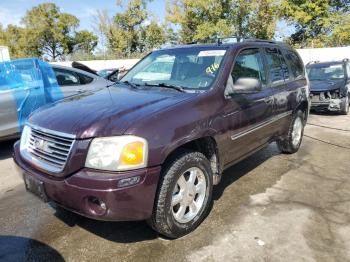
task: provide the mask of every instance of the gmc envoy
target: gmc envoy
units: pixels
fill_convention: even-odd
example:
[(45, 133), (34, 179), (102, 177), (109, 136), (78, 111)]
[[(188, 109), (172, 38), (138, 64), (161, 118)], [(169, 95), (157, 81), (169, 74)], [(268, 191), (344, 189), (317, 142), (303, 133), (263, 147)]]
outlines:
[(30, 116), (25, 126), (20, 141), (14, 145), (14, 159), (23, 177), (27, 190), (47, 201), (52, 201), (66, 209), (90, 218), (110, 221), (147, 220), (154, 230), (169, 238), (180, 237), (192, 231), (204, 220), (210, 209), (213, 186), (218, 184), (225, 169), (275, 141), (283, 153), (293, 153), (299, 150), (302, 140), (304, 127), (309, 113), (309, 88), (303, 64), (295, 50), (285, 44), (272, 41), (248, 39), (233, 42), (220, 40), (216, 43), (176, 46), (153, 51), (140, 61), (116, 84), (107, 88), (81, 93), (44, 107)]

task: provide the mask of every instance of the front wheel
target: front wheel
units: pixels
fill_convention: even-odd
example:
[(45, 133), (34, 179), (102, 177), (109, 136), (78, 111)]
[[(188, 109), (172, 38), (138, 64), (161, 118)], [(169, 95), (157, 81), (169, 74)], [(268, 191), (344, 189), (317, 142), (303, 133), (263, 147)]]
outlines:
[(148, 222), (156, 231), (165, 236), (171, 238), (178, 238), (194, 230), (204, 219), (208, 212), (211, 201), (212, 193), (212, 173), (208, 159), (202, 154), (198, 152), (191, 152), (187, 151), (181, 153), (171, 161), (164, 170), (162, 179), (156, 199), (154, 211), (151, 218)]
[(342, 99), (343, 100), (342, 102), (342, 106), (340, 112), (343, 115), (348, 115), (349, 111), (349, 97), (350, 95), (347, 96)]
[(292, 154), (298, 151), (300, 147), (302, 140), (304, 131), (305, 121), (305, 115), (302, 111), (298, 110), (293, 116), (287, 135), (277, 140), (277, 144), (280, 150), (284, 153)]

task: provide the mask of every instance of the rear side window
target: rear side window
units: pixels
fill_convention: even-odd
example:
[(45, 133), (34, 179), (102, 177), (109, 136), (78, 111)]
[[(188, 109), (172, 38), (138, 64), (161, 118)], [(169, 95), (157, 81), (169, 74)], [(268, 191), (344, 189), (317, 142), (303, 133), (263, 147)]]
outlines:
[(54, 70), (58, 84), (61, 86), (71, 86), (78, 85), (80, 84), (80, 80), (77, 74), (73, 72), (71, 72), (67, 70), (58, 69), (54, 69)]
[(83, 84), (88, 84), (92, 82), (93, 80), (93, 78), (83, 74), (79, 73), (78, 74), (78, 75), (80, 79), (80, 83)]
[(296, 78), (300, 77), (304, 75), (304, 68), (303, 63), (297, 54), (291, 51), (287, 51), (285, 56), (290, 66), (292, 72), (295, 78)]
[(247, 49), (243, 51), (237, 56), (235, 64), (231, 74), (234, 84), (239, 78), (254, 78), (258, 79), (264, 84), (266, 84), (266, 72), (263, 63), (261, 52), (256, 48), (252, 49)]
[(283, 57), (280, 52), (277, 48), (266, 48), (266, 57), (269, 68), (269, 76), (270, 80), (272, 83), (280, 81), (284, 81), (285, 79), (289, 79), (289, 70), (287, 65)]

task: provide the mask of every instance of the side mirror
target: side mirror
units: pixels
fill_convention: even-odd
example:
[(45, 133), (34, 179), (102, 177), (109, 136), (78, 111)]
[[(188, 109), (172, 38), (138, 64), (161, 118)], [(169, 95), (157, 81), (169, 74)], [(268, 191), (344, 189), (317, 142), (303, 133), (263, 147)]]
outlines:
[(245, 78), (239, 78), (236, 82), (233, 87), (233, 92), (236, 93), (241, 94), (245, 94), (259, 92), (262, 88), (262, 84), (260, 80), (256, 78), (252, 78), (249, 77)]
[(119, 72), (119, 70), (115, 70), (114, 72), (110, 73), (107, 77), (108, 80), (114, 82), (120, 81), (119, 80), (119, 76), (118, 78)]

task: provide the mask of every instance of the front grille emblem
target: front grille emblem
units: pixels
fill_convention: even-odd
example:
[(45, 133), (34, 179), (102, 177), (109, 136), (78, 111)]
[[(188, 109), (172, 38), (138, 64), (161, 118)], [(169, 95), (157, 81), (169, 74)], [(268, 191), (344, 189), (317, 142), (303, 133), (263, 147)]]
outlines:
[(48, 153), (53, 153), (53, 152), (50, 148), (50, 142), (46, 141), (42, 139), (35, 138), (34, 141), (34, 148), (42, 151)]

